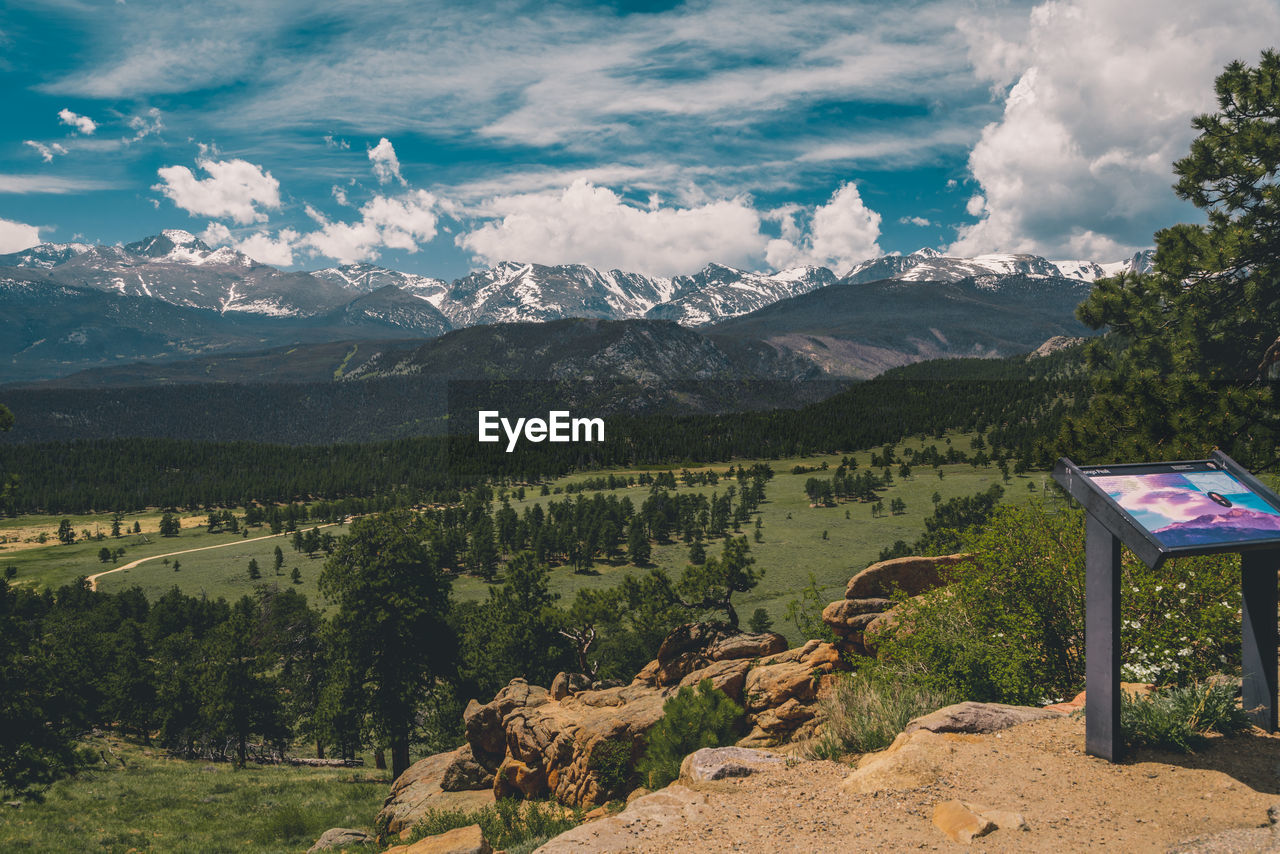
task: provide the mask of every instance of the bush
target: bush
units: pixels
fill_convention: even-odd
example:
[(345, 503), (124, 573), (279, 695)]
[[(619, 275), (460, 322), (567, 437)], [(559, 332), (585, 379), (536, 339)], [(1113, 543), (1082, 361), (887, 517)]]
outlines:
[[(1040, 497), (1022, 506), (999, 506), (986, 526), (965, 534), (960, 548), (975, 555), (974, 560), (954, 567), (949, 585), (901, 604), (899, 622), (906, 629), (879, 639), (880, 657), (918, 676), (933, 689), (968, 700), (1039, 703), (1071, 697), (1082, 687), (1084, 674), (1084, 596), (1083, 511), (1057, 507)], [(1180, 559), (1153, 572), (1126, 550), (1122, 562), (1122, 656), (1127, 680), (1183, 685), (1217, 672), (1239, 668), (1239, 556), (1227, 555)]]
[(550, 838), (570, 829), (580, 823), (580, 816), (554, 803), (545, 801), (522, 801), (507, 798), (496, 801), (494, 805), (474, 810), (429, 810), (420, 822), (413, 827), (409, 837), (409, 842), (475, 824), (480, 826), (485, 839), (494, 850), (530, 851)]
[(648, 733), (646, 751), (639, 765), (642, 775), (651, 789), (662, 788), (679, 777), (679, 768), (685, 756), (701, 748), (724, 746), (736, 741), (744, 720), (744, 710), (721, 691), (713, 687), (710, 679), (704, 679), (695, 690), (687, 685), (663, 705), (663, 717)]
[(624, 794), (631, 777), (631, 743), (620, 740), (601, 740), (595, 745), (588, 762), (588, 770), (594, 774), (605, 797), (609, 797)]
[(1121, 725), (1125, 743), (1133, 747), (1145, 746), (1187, 753), (1204, 746), (1206, 732), (1216, 732), (1226, 736), (1232, 736), (1249, 729), (1250, 722), (1244, 710), (1237, 706), (1234, 687), (1221, 682), (1175, 687), (1144, 697), (1122, 696)]
[(954, 696), (914, 681), (907, 675), (875, 663), (868, 663), (857, 670), (838, 678), (830, 694), (820, 701), (820, 713), (826, 722), (822, 736), (808, 748), (814, 758), (837, 759), (849, 753), (866, 753), (887, 747), (912, 719), (957, 701)]

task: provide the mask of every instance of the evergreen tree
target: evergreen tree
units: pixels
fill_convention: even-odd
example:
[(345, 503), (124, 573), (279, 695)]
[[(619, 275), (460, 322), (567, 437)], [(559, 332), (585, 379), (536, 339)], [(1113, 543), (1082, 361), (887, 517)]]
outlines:
[(302, 579), (300, 571), (298, 567), (293, 567), (291, 573), (291, 580), (293, 584), (302, 584)]
[(1127, 274), (1097, 282), (1077, 313), (1092, 328), (1109, 327), (1113, 334), (1091, 345), (1089, 354), (1095, 389), (1086, 416), (1067, 420), (1060, 439), (1064, 449), (1084, 460), (1202, 458), (1218, 446), (1253, 468), (1273, 466), (1277, 461), (1280, 414), (1275, 395), (1280, 379), (1280, 193), (1277, 189), (1280, 149), (1276, 143), (1280, 109), (1280, 53), (1267, 49), (1256, 67), (1233, 61), (1215, 81), (1218, 111), (1195, 118), (1192, 123), (1198, 133), (1187, 156), (1175, 162), (1176, 193), (1208, 214), (1206, 224), (1179, 224), (1157, 232), (1153, 273)]
[(643, 566), (649, 563), (651, 555), (651, 549), (649, 539), (643, 522), (638, 516), (632, 519), (628, 529), (628, 556), (630, 563), (636, 566)]
[(754, 588), (763, 575), (763, 570), (754, 569), (754, 559), (749, 553), (749, 546), (745, 537), (727, 538), (719, 558), (711, 557), (703, 566), (687, 566), (676, 588), (685, 607), (698, 611), (715, 610), (723, 611), (730, 625), (736, 629), (739, 624), (739, 619), (731, 601), (733, 593), (744, 593)]
[(252, 580), (257, 580), (261, 578), (261, 573), (259, 565), (256, 558), (251, 558), (248, 565), (248, 577)]
[(69, 519), (62, 519), (57, 532), (57, 537), (61, 543), (68, 545), (73, 544), (76, 538), (73, 526)]
[(281, 573), (284, 561), (284, 555), (281, 548), (278, 544), (274, 549), (274, 572), (278, 577)]
[(159, 533), (164, 537), (174, 537), (179, 535), (180, 529), (180, 522), (178, 518), (174, 513), (167, 512), (163, 514), (159, 524)]
[(429, 546), (433, 531), (419, 516), (398, 510), (356, 519), (322, 569), (320, 589), (339, 608), (332, 619), (354, 677), (364, 686), (363, 701), (377, 736), (391, 746), (393, 776), (398, 777), (409, 765), (409, 748), (417, 709), (438, 678), (450, 672), (455, 657), (453, 636), (448, 623), (450, 586)]

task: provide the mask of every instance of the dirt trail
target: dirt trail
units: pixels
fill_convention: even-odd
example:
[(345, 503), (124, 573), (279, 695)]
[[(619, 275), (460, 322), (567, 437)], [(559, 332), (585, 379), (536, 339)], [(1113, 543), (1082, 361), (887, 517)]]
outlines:
[[(900, 851), (911, 850), (1014, 852), (1106, 851), (1125, 852), (1167, 851), (1192, 838), (1236, 828), (1268, 825), (1268, 807), (1280, 801), (1280, 737), (1256, 731), (1233, 739), (1216, 739), (1201, 754), (1186, 756), (1144, 750), (1127, 763), (1116, 765), (1083, 754), (1083, 719), (1079, 716), (1027, 723), (994, 735), (951, 735), (938, 783), (910, 791), (855, 794), (840, 787), (851, 767), (830, 761), (801, 762), (790, 767), (763, 770), (747, 778), (694, 785), (707, 802), (662, 825), (637, 820), (581, 850), (645, 852), (697, 851), (701, 854), (728, 852)], [(1001, 829), (966, 846), (953, 843), (931, 822), (935, 804), (954, 798), (1023, 814), (1028, 830)], [(1193, 850), (1258, 850), (1256, 845), (1237, 849), (1214, 847)]]
[[(138, 559), (126, 564), (88, 576), (87, 581), (91, 590), (97, 591), (98, 579), (104, 576), (134, 568), (148, 561), (159, 560), (196, 552), (228, 547), (235, 545), (243, 546), (248, 542), (254, 542), (288, 536), (292, 536), (292, 532), (251, 538), (251, 540), (238, 539), (223, 543), (207, 546), (176, 551), (170, 553), (150, 556)], [(321, 529), (346, 523), (329, 523), (324, 525), (314, 526)]]

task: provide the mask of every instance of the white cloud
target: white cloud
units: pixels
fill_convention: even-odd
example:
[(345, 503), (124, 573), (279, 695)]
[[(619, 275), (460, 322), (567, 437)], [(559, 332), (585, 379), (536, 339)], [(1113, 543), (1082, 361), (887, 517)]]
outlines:
[(579, 263), (604, 268), (615, 268), (658, 275), (684, 274), (711, 261), (748, 265), (761, 258), (767, 238), (761, 232), (761, 215), (743, 198), (709, 201), (694, 207), (676, 208), (659, 206), (642, 208), (629, 204), (611, 190), (579, 179), (563, 190), (494, 197), (475, 212), (492, 220), (457, 236), (455, 242), (486, 264), (512, 260), (551, 264)]
[(385, 248), (417, 252), (420, 243), (430, 241), (437, 233), (437, 199), (430, 192), (415, 190), (398, 197), (376, 196), (360, 208), (361, 220), (351, 223), (331, 221), (315, 208), (307, 206), (306, 213), (321, 226), (319, 230), (298, 238), (294, 245), (307, 247), (312, 253), (326, 256), (344, 264), (377, 259), (380, 249)]
[(92, 191), (115, 189), (121, 187), (119, 183), (98, 178), (70, 177), (59, 176), (11, 174), (0, 173), (0, 194), (43, 194), (60, 195)]
[(153, 185), (152, 189), (161, 192), (181, 208), (191, 214), (212, 217), (227, 217), (240, 224), (266, 221), (267, 215), (258, 208), (275, 209), (280, 208), (279, 182), (259, 166), (240, 159), (221, 161), (203, 159), (197, 161), (198, 167), (208, 174), (209, 178), (197, 179), (191, 170), (182, 165), (163, 167), (156, 171), (164, 183)]
[(264, 231), (257, 232), (235, 243), (235, 249), (261, 263), (279, 267), (290, 266), (294, 263), (294, 248), (300, 237), (297, 231), (285, 228), (273, 236)]
[(372, 164), (373, 171), (380, 184), (385, 184), (393, 180), (398, 181), (402, 186), (406, 183), (401, 174), (399, 161), (392, 144), (387, 138), (383, 137), (375, 147), (368, 149), (368, 157)]
[(350, 146), (349, 142), (345, 139), (337, 138), (332, 135), (325, 135), (323, 138), (327, 148), (339, 150), (349, 150)]
[(125, 140), (126, 144), (139, 141), (148, 136), (159, 133), (164, 128), (160, 110), (156, 108), (151, 108), (144, 113), (133, 116), (129, 119), (128, 125), (135, 132), (133, 137)]
[(279, 267), (291, 266), (294, 262), (294, 250), (301, 238), (300, 232), (287, 228), (283, 229), (273, 236), (269, 231), (260, 230), (243, 237), (236, 237), (225, 224), (212, 221), (200, 235), (201, 239), (211, 246), (227, 245), (261, 263)]
[(914, 225), (920, 227), (927, 227), (935, 224), (927, 218), (920, 216), (912, 216), (908, 217), (904, 216), (898, 220), (899, 224), (908, 225)]
[(814, 210), (807, 236), (800, 240), (796, 231), (784, 222), (782, 237), (768, 242), (766, 261), (776, 269), (805, 264), (828, 267), (839, 272), (865, 259), (883, 254), (878, 244), (882, 218), (879, 213), (866, 207), (855, 184), (845, 184), (836, 191), (828, 202)]
[(59, 143), (55, 142), (48, 145), (32, 140), (25, 140), (24, 145), (31, 147), (39, 153), (44, 163), (50, 162), (58, 155), (66, 155), (67, 149)]
[(39, 229), (35, 226), (0, 218), (0, 253), (6, 253), (17, 252), (31, 247), (40, 243)]
[(1280, 28), (1280, 6), (1269, 0), (1245, 0), (1231, 4), (1207, 4), (1191, 0), (1136, 0), (1122, 4), (1104, 0), (1059, 0), (1036, 6), (1017, 33), (994, 31), (987, 20), (962, 22), (975, 70), (996, 88), (1011, 84), (1001, 119), (988, 125), (969, 156), (969, 169), (981, 188), (966, 208), (980, 221), (961, 228), (949, 252), (964, 255), (993, 251), (1025, 251), (1059, 257), (1114, 258), (1150, 243), (1153, 231), (1193, 214), (1172, 192), (1172, 162), (1186, 154), (1194, 134), (1189, 122), (1194, 115), (1214, 109), (1213, 79), (1232, 58), (1254, 63)]
[(87, 135), (91, 135), (97, 130), (97, 123), (89, 117), (77, 114), (69, 109), (65, 108), (59, 111), (58, 116), (61, 123), (72, 127), (81, 134)]

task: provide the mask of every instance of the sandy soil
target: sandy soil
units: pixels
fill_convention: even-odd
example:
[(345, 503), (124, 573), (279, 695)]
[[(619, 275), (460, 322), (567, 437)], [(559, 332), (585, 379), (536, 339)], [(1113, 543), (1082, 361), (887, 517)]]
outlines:
[[(1078, 716), (1023, 724), (995, 735), (947, 735), (955, 751), (943, 760), (944, 775), (937, 784), (905, 793), (870, 795), (845, 793), (840, 786), (851, 767), (833, 762), (806, 762), (741, 779), (694, 786), (709, 796), (706, 807), (692, 811), (692, 817), (657, 828), (637, 827), (633, 841), (613, 850), (652, 852), (769, 852), (959, 850), (1002, 852), (1083, 850), (1128, 852), (1163, 851), (1187, 840), (1228, 829), (1268, 825), (1268, 807), (1280, 802), (1280, 737), (1257, 732), (1232, 739), (1218, 739), (1198, 755), (1186, 756), (1144, 751), (1119, 766), (1083, 754), (1084, 717)], [(966, 846), (953, 843), (931, 822), (935, 804), (953, 798), (1022, 813), (1029, 830), (1001, 829)]]

